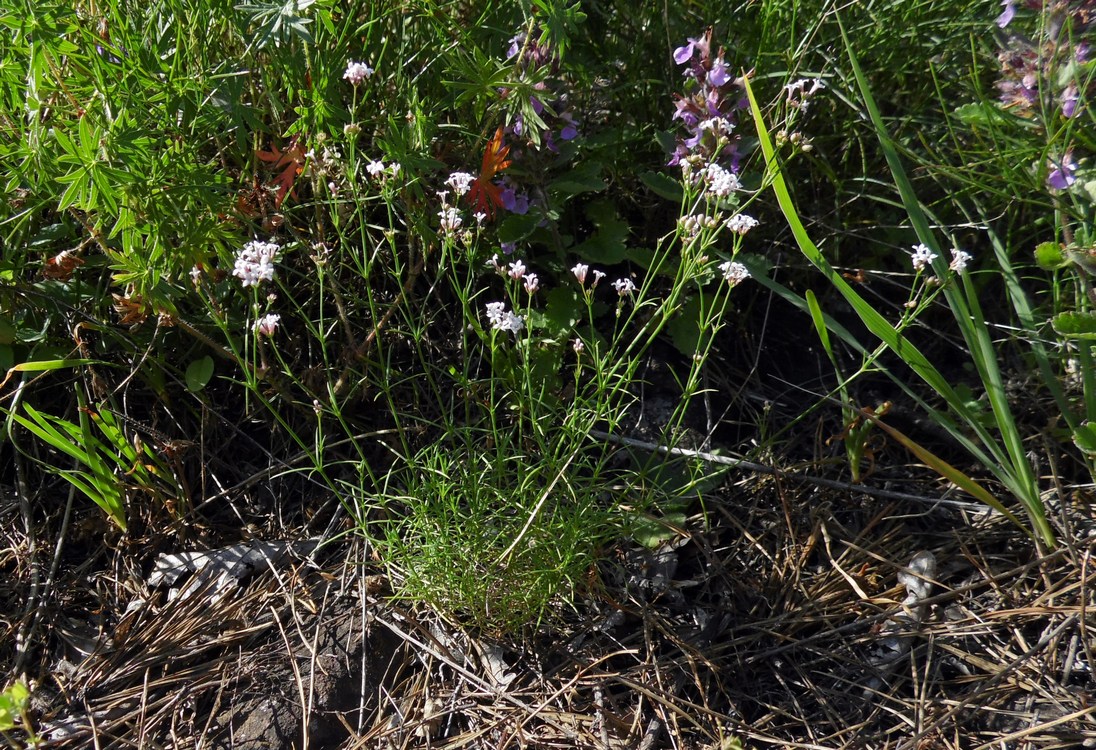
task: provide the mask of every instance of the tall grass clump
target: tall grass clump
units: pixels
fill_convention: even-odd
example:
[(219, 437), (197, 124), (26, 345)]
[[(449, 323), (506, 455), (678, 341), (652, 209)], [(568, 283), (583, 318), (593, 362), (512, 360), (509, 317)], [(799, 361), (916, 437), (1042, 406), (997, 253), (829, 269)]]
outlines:
[[(1059, 425), (1055, 432), (1059, 450), (1073, 443), (1075, 456), (1091, 480), (1091, 395), (1085, 363), (1091, 359), (1091, 317), (1084, 260), (1092, 201), (1077, 182), (1079, 169), (1072, 154), (1085, 140), (1070, 120), (1084, 111), (1090, 78), (1076, 52), (1062, 47), (1070, 37), (1085, 32), (1088, 23), (1063, 4), (1048, 4), (1036, 18), (1040, 30), (1034, 42), (1010, 38), (1000, 56), (1004, 74), (999, 86), (1005, 101), (959, 111), (969, 122), (994, 123), (993, 129), (1003, 133), (1005, 122), (1023, 117), (1029, 126), (1012, 133), (1016, 146), (1035, 156), (1021, 172), (1024, 185), (1058, 206), (1056, 227), (1066, 242), (1040, 244), (1026, 261), (1013, 254), (995, 230), (977, 179), (967, 178), (967, 189), (951, 197), (950, 214), (972, 220), (983, 235), (973, 241), (968, 231), (949, 231), (938, 215), (921, 199), (903, 164), (903, 153), (911, 155), (890, 130), (848, 35), (843, 35), (849, 72), (859, 104), (874, 129), (910, 232), (912, 286), (895, 322), (880, 313), (819, 250), (801, 222), (782, 166), (787, 156), (773, 140), (751, 93), (760, 144), (768, 166), (772, 187), (801, 251), (846, 302), (879, 344), (864, 342), (823, 312), (813, 295), (784, 294), (811, 313), (826, 350), (833, 357), (832, 333), (861, 358), (852, 375), (843, 372), (837, 395), (845, 406), (847, 423), (880, 426), (944, 477), (1019, 523), (1002, 497), (887, 424), (881, 412), (859, 409), (848, 396), (848, 384), (866, 372), (884, 371), (998, 481), (1007, 494), (1021, 503), (1031, 534), (1046, 546), (1055, 544), (1037, 464), (1032, 460), (1030, 427), (1020, 418), (1007, 366), (1023, 361), (1040, 375), (1038, 395), (1054, 406)], [(951, 381), (917, 346), (916, 320), (941, 302), (950, 310), (977, 388)], [(994, 306), (983, 308), (986, 274), (1000, 274), (1015, 318), (1004, 322), (1019, 331), (1014, 348), (1001, 347)], [(923, 381), (929, 391), (920, 393), (895, 372), (884, 353), (898, 359)], [(1038, 274), (1044, 289), (1034, 302), (1020, 276)], [(858, 463), (857, 440), (846, 440), (855, 474)], [(997, 24), (1003, 28), (1011, 23), (1015, 4), (1009, 4)], [(1043, 146), (1031, 147), (1032, 136), (1049, 138)], [(990, 250), (989, 257), (973, 257), (982, 248)], [(952, 131), (958, 143), (971, 140)]]

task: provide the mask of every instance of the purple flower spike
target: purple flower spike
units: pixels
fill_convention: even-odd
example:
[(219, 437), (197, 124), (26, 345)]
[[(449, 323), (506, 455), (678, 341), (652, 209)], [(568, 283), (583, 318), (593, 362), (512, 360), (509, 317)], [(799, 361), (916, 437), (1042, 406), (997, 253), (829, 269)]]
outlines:
[(1075, 173), (1078, 166), (1073, 162), (1071, 153), (1067, 152), (1060, 165), (1051, 171), (1047, 178), (1047, 186), (1054, 190), (1066, 190), (1076, 182), (1076, 178)]
[(1010, 23), (1015, 15), (1015, 0), (1002, 0), (1003, 11), (996, 20), (998, 26), (1003, 29)]

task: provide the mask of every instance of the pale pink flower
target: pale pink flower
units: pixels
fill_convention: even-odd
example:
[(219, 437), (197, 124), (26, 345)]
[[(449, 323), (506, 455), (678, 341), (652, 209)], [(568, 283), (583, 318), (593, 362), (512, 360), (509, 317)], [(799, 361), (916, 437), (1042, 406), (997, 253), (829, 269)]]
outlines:
[(579, 263), (570, 269), (572, 273), (580, 284), (580, 285), (584, 285), (586, 280), (587, 274), (589, 270), (589, 266), (587, 264)]
[(462, 225), (462, 219), (459, 209), (452, 207), (445, 207), (438, 213), (440, 220), (439, 229), (445, 234), (453, 234), (457, 232)]
[(733, 287), (750, 277), (749, 271), (743, 264), (733, 261), (728, 261), (719, 265), (718, 267), (722, 274), (724, 279)]
[(527, 269), (525, 265), (520, 259), (509, 264), (509, 268), (508, 273), (511, 278), (515, 280), (520, 280), (524, 275)]
[(537, 274), (533, 273), (528, 273), (523, 276), (524, 287), (527, 293), (531, 295), (539, 289), (539, 282)]
[(348, 61), (346, 70), (344, 74), (343, 78), (351, 82), (351, 84), (356, 86), (373, 75), (375, 71), (364, 62)]
[(254, 325), (254, 332), (259, 335), (269, 337), (273, 336), (277, 329), (280, 321), (281, 315), (270, 313), (257, 320)]
[(727, 228), (731, 231), (740, 235), (744, 235), (752, 229), (757, 226), (759, 222), (751, 216), (739, 213), (729, 219), (726, 223)]
[(949, 265), (949, 269), (954, 272), (960, 273), (966, 270), (967, 265), (972, 258), (971, 254), (959, 249), (952, 249), (952, 259)]
[(459, 197), (467, 193), (475, 179), (474, 176), (468, 173), (459, 171), (451, 174), (446, 181), (446, 185), (453, 189), (454, 193)]
[(630, 295), (634, 293), (636, 289), (634, 282), (628, 278), (622, 278), (612, 282), (612, 285), (620, 296)]
[(233, 275), (241, 279), (243, 287), (257, 285), (263, 281), (272, 281), (274, 274), (274, 262), (280, 249), (276, 243), (270, 242), (252, 241), (247, 243), (238, 253), (234, 266)]

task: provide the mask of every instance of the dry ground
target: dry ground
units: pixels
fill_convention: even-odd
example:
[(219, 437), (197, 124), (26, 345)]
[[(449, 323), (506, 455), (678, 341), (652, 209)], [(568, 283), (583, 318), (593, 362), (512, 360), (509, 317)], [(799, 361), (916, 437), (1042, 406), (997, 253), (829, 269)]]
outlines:
[[(85, 565), (56, 571), (49, 592), (44, 571), (32, 571), (15, 499), (0, 509), (7, 535), (0, 559), (4, 650), (36, 679), (34, 720), (52, 748), (734, 748), (739, 747), (952, 749), (1096, 747), (1096, 599), (1096, 518), (1085, 494), (1075, 492), (1055, 519), (1064, 543), (1042, 555), (1012, 526), (961, 502), (939, 503), (929, 488), (874, 478), (875, 494), (778, 476), (744, 473), (706, 499), (706, 520), (698, 514), (661, 550), (615, 548), (561, 621), (519, 641), (479, 638), (418, 604), (398, 600), (360, 542), (346, 537), (315, 551), (308, 544), (244, 581), (169, 601), (165, 587), (152, 588), (133, 548), (87, 543)], [(931, 551), (936, 564), (919, 600), (899, 581), (916, 555)], [(202, 548), (197, 540), (181, 541), (156, 553)], [(39, 559), (50, 559), (46, 540), (37, 539)], [(74, 530), (67, 562), (81, 544)]]

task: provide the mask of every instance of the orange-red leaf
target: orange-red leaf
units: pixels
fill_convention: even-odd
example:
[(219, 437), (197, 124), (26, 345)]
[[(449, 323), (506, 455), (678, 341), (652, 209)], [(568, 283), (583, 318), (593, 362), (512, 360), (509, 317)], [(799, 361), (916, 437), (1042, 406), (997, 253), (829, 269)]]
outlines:
[(302, 171), (306, 159), (299, 138), (294, 138), (287, 150), (282, 151), (273, 143), (268, 151), (259, 151), (255, 154), (263, 161), (272, 165), (273, 170), (281, 170), (272, 182), (279, 187), (275, 203), (275, 208), (280, 208), (286, 196), (292, 189), (296, 178)]
[(496, 174), (510, 166), (511, 162), (508, 158), (510, 146), (504, 143), (504, 129), (500, 125), (488, 144), (483, 157), (480, 175), (473, 181), (467, 199), (475, 210), (485, 213), (488, 218), (492, 218), (496, 209), (502, 207), (501, 189), (492, 182)]

